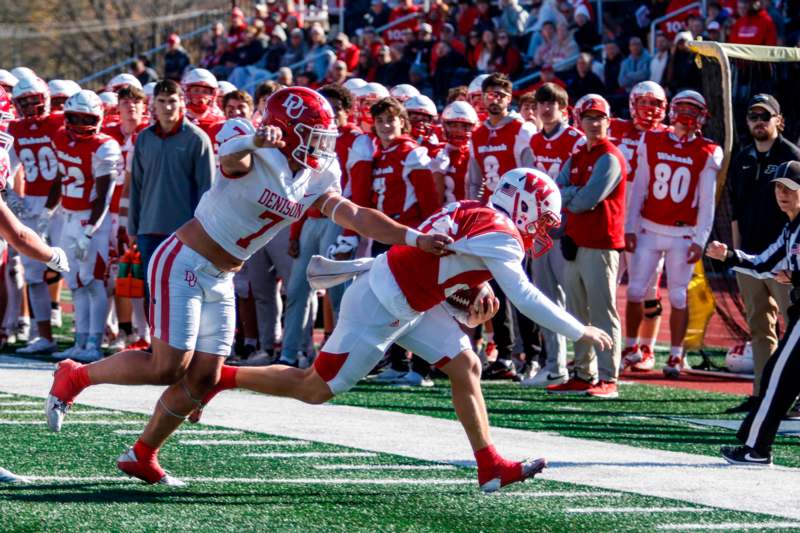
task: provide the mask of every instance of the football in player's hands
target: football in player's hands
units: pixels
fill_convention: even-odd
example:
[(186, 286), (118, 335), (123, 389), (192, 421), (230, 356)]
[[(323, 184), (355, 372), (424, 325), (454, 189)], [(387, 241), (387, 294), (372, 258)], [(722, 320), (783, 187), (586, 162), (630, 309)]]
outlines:
[(471, 308), (476, 310), (482, 303), (485, 298), (494, 298), (494, 293), (490, 285), (484, 282), (477, 287), (461, 289), (452, 294), (446, 298), (447, 303), (460, 311), (469, 312)]

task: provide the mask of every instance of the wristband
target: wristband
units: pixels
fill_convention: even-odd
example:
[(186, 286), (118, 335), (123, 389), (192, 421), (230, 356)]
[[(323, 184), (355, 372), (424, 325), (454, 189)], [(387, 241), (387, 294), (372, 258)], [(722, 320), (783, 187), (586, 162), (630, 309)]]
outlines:
[(407, 228), (405, 235), (405, 242), (407, 246), (413, 247), (417, 247), (417, 239), (423, 234), (415, 229)]

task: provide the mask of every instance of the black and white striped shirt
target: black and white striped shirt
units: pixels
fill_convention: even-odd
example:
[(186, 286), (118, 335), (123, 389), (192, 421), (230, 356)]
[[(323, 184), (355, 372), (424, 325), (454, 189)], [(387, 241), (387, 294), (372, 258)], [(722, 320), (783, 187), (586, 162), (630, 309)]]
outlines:
[(738, 250), (733, 251), (734, 255), (727, 262), (737, 271), (754, 277), (763, 279), (773, 277), (775, 273), (788, 270), (796, 274), (791, 277), (800, 279), (800, 216), (785, 225), (778, 239), (759, 255), (751, 255)]

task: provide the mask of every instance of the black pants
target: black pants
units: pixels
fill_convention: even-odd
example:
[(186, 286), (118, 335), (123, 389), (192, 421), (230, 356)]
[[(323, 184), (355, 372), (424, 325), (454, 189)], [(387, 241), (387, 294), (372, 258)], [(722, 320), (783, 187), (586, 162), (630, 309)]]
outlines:
[[(430, 364), (419, 356), (412, 354), (410, 365), (406, 354), (406, 350), (397, 344), (392, 344), (387, 351), (387, 355), (389, 359), (390, 367), (394, 370), (401, 372), (408, 372), (410, 369), (424, 377), (430, 373)], [(391, 246), (373, 240), (371, 254), (374, 258), (387, 251)]]
[(761, 389), (757, 404), (746, 417), (737, 433), (737, 437), (745, 444), (761, 454), (769, 454), (781, 421), (797, 397), (800, 392), (800, 326), (798, 320), (800, 313), (800, 305), (794, 303), (788, 311), (790, 320), (785, 333), (776, 350), (767, 362), (762, 375)]

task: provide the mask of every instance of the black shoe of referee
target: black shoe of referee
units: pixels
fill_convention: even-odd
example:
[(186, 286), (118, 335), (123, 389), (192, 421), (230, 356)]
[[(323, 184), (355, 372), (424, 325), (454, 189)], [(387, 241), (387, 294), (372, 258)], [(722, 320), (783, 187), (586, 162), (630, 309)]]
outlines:
[(758, 453), (754, 449), (747, 446), (723, 446), (720, 450), (722, 457), (729, 463), (735, 465), (754, 466), (767, 467), (772, 466), (772, 458), (770, 454), (763, 455)]

